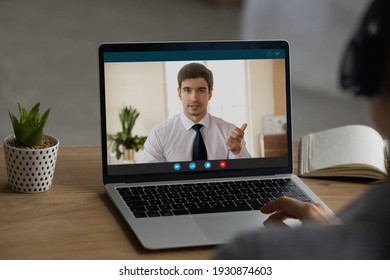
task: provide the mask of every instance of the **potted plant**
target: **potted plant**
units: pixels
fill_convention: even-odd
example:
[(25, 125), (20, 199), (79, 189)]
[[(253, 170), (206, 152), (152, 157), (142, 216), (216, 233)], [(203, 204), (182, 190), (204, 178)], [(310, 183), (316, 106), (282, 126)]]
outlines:
[(9, 187), (14, 190), (20, 192), (29, 193), (44, 192), (51, 188), (59, 146), (59, 141), (56, 137), (49, 135), (43, 135), (43, 129), (49, 116), (50, 108), (41, 116), (39, 114), (40, 103), (38, 103), (29, 111), (19, 105), (19, 120), (15, 115), (10, 112), (9, 113), (13, 128), (14, 133), (6, 137), (3, 141)]
[(121, 123), (122, 131), (115, 134), (108, 134), (108, 140), (112, 147), (112, 151), (116, 153), (116, 158), (119, 160), (123, 154), (123, 160), (134, 160), (134, 153), (138, 151), (143, 148), (145, 142), (147, 137), (143, 136), (133, 135), (133, 129), (136, 121), (140, 114), (136, 108), (124, 106), (119, 113), (119, 119)]

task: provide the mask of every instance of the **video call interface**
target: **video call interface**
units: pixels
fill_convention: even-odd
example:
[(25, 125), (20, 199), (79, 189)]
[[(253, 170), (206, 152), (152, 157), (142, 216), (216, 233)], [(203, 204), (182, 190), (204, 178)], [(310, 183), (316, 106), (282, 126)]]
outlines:
[[(106, 140), (106, 158), (108, 175), (130, 175), (193, 173), (210, 173), (227, 172), (236, 170), (269, 169), (276, 167), (287, 167), (289, 162), (287, 155), (264, 156), (264, 143), (261, 143), (261, 136), (268, 133), (287, 134), (290, 129), (288, 115), (289, 92), (288, 86), (284, 49), (255, 49), (246, 51), (238, 50), (163, 51), (133, 52), (104, 52), (105, 128), (102, 135)], [(246, 123), (245, 134), (242, 142), (249, 154), (242, 157), (229, 157), (229, 152), (226, 146), (226, 156), (199, 161), (185, 158), (172, 161), (144, 162), (143, 147), (126, 156), (123, 148), (120, 157), (115, 151), (114, 142), (109, 140), (109, 135), (115, 135), (122, 130), (119, 114), (124, 107), (131, 107), (139, 113), (132, 130), (132, 136), (147, 138), (155, 127), (179, 114), (183, 114), (183, 105), (178, 94), (177, 72), (185, 65), (191, 63), (199, 63), (204, 65), (213, 73), (214, 83), (212, 94), (207, 106), (207, 113), (239, 127)], [(270, 129), (267, 120), (278, 120)], [(222, 142), (217, 146), (225, 147), (226, 143)], [(192, 147), (193, 143), (189, 142), (185, 144)], [(205, 147), (209, 150), (214, 147)]]

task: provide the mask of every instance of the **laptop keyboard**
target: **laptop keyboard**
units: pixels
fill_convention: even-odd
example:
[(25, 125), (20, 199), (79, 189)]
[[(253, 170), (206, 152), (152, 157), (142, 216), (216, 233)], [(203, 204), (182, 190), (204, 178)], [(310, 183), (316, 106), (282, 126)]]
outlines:
[(293, 197), (302, 201), (312, 202), (294, 182), (289, 179), (269, 179), (267, 180), (252, 180), (221, 182), (182, 184), (141, 186), (135, 187), (118, 187), (117, 190), (128, 206), (136, 218), (140, 218), (164, 216), (186, 215), (224, 212), (257, 210), (268, 202), (278, 197), (283, 196)]

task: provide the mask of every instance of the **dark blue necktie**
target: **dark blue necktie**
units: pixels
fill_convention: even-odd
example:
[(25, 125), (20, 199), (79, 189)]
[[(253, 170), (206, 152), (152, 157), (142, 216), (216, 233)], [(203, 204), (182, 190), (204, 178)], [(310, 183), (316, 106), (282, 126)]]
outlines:
[(192, 159), (195, 161), (196, 160), (207, 160), (207, 152), (200, 130), (203, 125), (201, 124), (196, 124), (192, 127), (196, 132), (196, 136), (194, 141), (193, 150), (193, 155)]

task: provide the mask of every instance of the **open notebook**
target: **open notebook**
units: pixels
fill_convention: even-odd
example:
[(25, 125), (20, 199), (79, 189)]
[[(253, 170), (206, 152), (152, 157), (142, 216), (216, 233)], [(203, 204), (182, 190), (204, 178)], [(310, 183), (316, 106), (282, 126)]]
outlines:
[[(99, 47), (103, 176), (106, 192), (145, 248), (156, 249), (208, 245), (225, 243), (238, 232), (261, 227), (266, 217), (257, 210), (265, 203), (284, 194), (301, 200), (322, 203), (299, 178), (292, 174), (293, 167), (290, 86), (290, 55), (288, 42), (283, 41), (217, 41), (209, 42), (106, 43)], [(192, 133), (194, 139), (196, 132), (191, 130), (185, 131), (184, 104), (178, 93), (177, 72), (188, 63), (201, 63), (213, 72), (214, 86), (207, 108), (208, 117), (214, 121), (239, 127), (244, 123), (248, 123), (242, 143), (246, 153), (232, 155), (224, 141), (217, 140), (211, 125), (201, 128), (208, 155), (206, 160), (192, 160), (188, 153), (192, 148), (192, 142), (179, 143), (182, 133)], [(287, 154), (264, 157), (260, 151), (260, 135), (265, 134), (263, 121), (271, 116), (285, 120), (283, 128), (287, 138), (286, 144)], [(122, 130), (119, 114), (126, 105), (139, 112), (131, 134), (142, 142), (147, 137), (145, 148), (138, 151), (123, 151), (121, 145), (118, 153), (113, 150), (114, 144), (110, 139)], [(153, 161), (144, 153), (159, 150), (161, 158)], [(169, 157), (168, 146), (172, 149), (180, 146), (180, 155)]]

